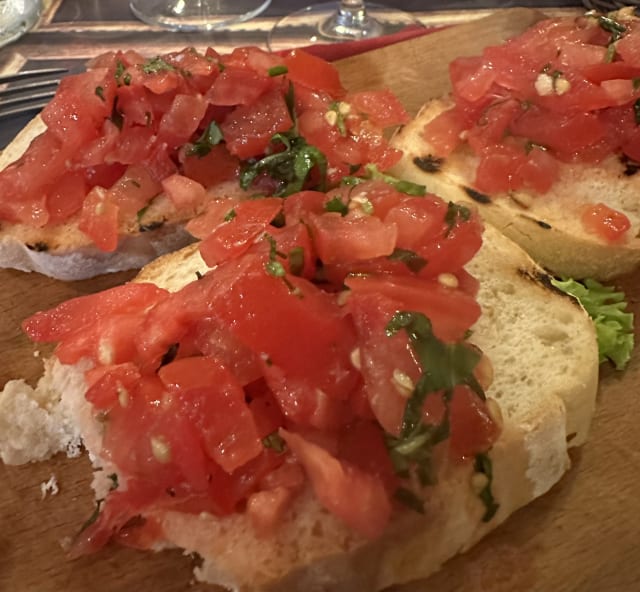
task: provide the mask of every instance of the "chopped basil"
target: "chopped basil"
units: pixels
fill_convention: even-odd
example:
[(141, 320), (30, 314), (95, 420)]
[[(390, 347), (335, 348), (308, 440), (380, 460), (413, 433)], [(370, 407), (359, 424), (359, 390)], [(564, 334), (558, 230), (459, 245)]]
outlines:
[(286, 277), (286, 271), (283, 265), (278, 261), (271, 260), (265, 264), (265, 268), (268, 274), (274, 277)]
[(104, 93), (104, 89), (102, 86), (99, 86), (95, 87), (95, 94), (104, 102), (105, 100)]
[(335, 124), (337, 129), (341, 136), (345, 137), (347, 134), (345, 119), (345, 115), (341, 109), (341, 102), (337, 101), (333, 101), (329, 108), (330, 112), (335, 113)]
[(116, 66), (114, 76), (117, 82), (119, 83), (121, 78), (124, 73), (126, 68), (124, 64), (121, 60), (117, 60), (116, 62)]
[(274, 77), (288, 73), (288, 68), (284, 65), (278, 65), (273, 67), (268, 70), (268, 74), (270, 77)]
[(224, 140), (222, 131), (216, 122), (212, 121), (207, 127), (197, 141), (190, 146), (187, 151), (187, 156), (196, 155), (199, 157), (204, 157), (211, 151), (212, 147)]
[(232, 209), (225, 215), (223, 220), (226, 222), (228, 222), (234, 219), (237, 215), (235, 209)]
[[(481, 353), (463, 343), (444, 343), (433, 334), (431, 322), (424, 314), (418, 312), (402, 311), (395, 314), (386, 327), (386, 334), (392, 338), (400, 329), (406, 332), (411, 346), (423, 370), (409, 399), (406, 404), (399, 436), (386, 435), (385, 441), (392, 462), (397, 473), (402, 477), (409, 477), (413, 469), (420, 483), (424, 486), (435, 483), (435, 478), (432, 463), (432, 450), (435, 445), (447, 439), (450, 433), (449, 416), (449, 406), (454, 387), (461, 385), (467, 385), (483, 400), (485, 395), (473, 372), (481, 357)], [(423, 423), (423, 406), (428, 395), (440, 392), (444, 393), (445, 413), (442, 422), (436, 425)]]
[(609, 16), (605, 15), (598, 15), (598, 23), (601, 28), (607, 32), (611, 33), (611, 42), (614, 42), (620, 39), (627, 31), (627, 27), (613, 18)]
[(264, 238), (268, 241), (270, 246), (269, 261), (265, 264), (265, 268), (268, 274), (274, 277), (286, 277), (286, 271), (283, 265), (277, 260), (277, 256), (286, 257), (285, 255), (277, 250), (277, 245), (275, 239), (270, 235), (265, 233)]
[(635, 121), (637, 125), (640, 125), (640, 99), (639, 99), (635, 101), (633, 106), (634, 112)]
[(397, 177), (380, 172), (375, 164), (368, 164), (364, 167), (369, 176), (369, 178), (383, 181), (390, 185), (400, 192), (408, 195), (421, 197), (427, 194), (426, 187), (422, 185), (396, 178)]
[[(277, 256), (286, 260), (287, 255), (277, 250), (277, 244), (274, 238), (266, 232), (263, 236), (263, 238), (268, 241), (270, 246), (269, 253), (269, 259), (265, 264), (265, 270), (267, 274), (277, 278), (281, 278), (291, 293), (296, 296), (302, 297), (301, 291), (286, 277), (287, 272), (283, 264), (277, 260)], [(294, 248), (290, 253), (294, 251)]]
[(422, 270), (428, 261), (413, 251), (405, 249), (396, 248), (388, 257), (391, 260), (399, 261), (405, 264), (412, 272), (417, 273)]
[(636, 90), (640, 89), (640, 77), (635, 77), (633, 78), (632, 79), (632, 85), (634, 90)]
[(408, 336), (412, 347), (418, 358), (423, 369), (423, 373), (415, 390), (425, 389), (429, 392), (441, 390), (448, 391), (459, 385), (466, 385), (479, 397), (484, 401), (485, 395), (473, 372), (481, 358), (481, 352), (465, 343), (446, 343), (441, 341), (433, 334), (431, 322), (423, 313), (402, 311), (396, 313), (387, 326), (386, 331), (390, 337), (403, 328)]
[(149, 208), (149, 204), (138, 210), (138, 211), (136, 215), (137, 217), (138, 222), (142, 222), (141, 221), (145, 214), (148, 210)]
[(478, 494), (485, 506), (485, 512), (482, 519), (485, 523), (491, 520), (499, 508), (499, 504), (494, 499), (491, 487), (493, 479), (492, 466), (491, 460), (487, 454), (477, 454), (475, 458), (474, 468), (477, 473), (484, 474), (487, 478), (487, 483)]
[(175, 67), (167, 62), (159, 56), (150, 59), (142, 65), (142, 69), (144, 73), (150, 74), (157, 73), (163, 71), (174, 71), (177, 69)]
[(424, 501), (419, 496), (409, 489), (402, 487), (398, 487), (394, 493), (394, 498), (401, 503), (411, 509), (421, 514), (425, 514), (424, 505)]
[(325, 203), (324, 208), (326, 212), (331, 212), (340, 213), (343, 217), (348, 213), (349, 209), (347, 204), (345, 204), (339, 196), (335, 196), (330, 200)]
[(95, 508), (90, 516), (83, 524), (80, 529), (79, 534), (86, 530), (90, 526), (96, 522), (100, 514), (101, 508), (105, 500), (103, 499), (97, 499), (96, 502)]
[(445, 222), (448, 228), (447, 233), (448, 235), (450, 233), (456, 223), (460, 220), (466, 222), (470, 219), (471, 215), (469, 208), (463, 205), (452, 202), (449, 202), (447, 211), (445, 215)]
[(278, 188), (272, 195), (283, 197), (299, 192), (303, 189), (313, 169), (318, 171), (320, 179), (316, 187), (319, 191), (324, 191), (326, 186), (327, 160), (324, 154), (314, 146), (307, 144), (306, 140), (297, 134), (295, 130), (282, 134), (275, 134), (271, 140), (272, 144), (284, 146), (284, 150), (272, 153), (256, 161), (247, 161), (240, 174), (240, 184), (243, 189), (248, 189), (253, 182), (259, 175), (264, 173), (280, 184)]
[(273, 432), (262, 439), (262, 443), (265, 448), (273, 450), (279, 454), (283, 453), (286, 449), (286, 443), (282, 437), (277, 432)]
[(291, 274), (296, 276), (300, 276), (304, 268), (304, 248), (300, 246), (296, 246), (291, 249), (288, 255), (289, 266)]

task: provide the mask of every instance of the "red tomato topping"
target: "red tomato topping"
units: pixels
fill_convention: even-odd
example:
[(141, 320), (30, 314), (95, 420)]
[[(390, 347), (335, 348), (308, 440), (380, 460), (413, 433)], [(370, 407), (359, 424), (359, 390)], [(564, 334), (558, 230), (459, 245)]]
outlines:
[(625, 235), (631, 225), (629, 220), (626, 215), (602, 203), (598, 203), (584, 209), (582, 216), (582, 221), (587, 231), (597, 235), (603, 239), (612, 242), (622, 239)]
[[(117, 247), (119, 234), (136, 226), (136, 215), (164, 190), (169, 195), (175, 216), (185, 218), (206, 202), (205, 194), (193, 181), (207, 190), (229, 180), (238, 184), (234, 193), (284, 194), (338, 182), (353, 164), (375, 163), (384, 170), (397, 162), (401, 153), (389, 147), (382, 128), (406, 122), (408, 116), (390, 91), (358, 93), (350, 104), (334, 66), (299, 49), (281, 57), (252, 46), (222, 56), (209, 49), (203, 55), (192, 48), (147, 59), (135, 52), (108, 52), (90, 62), (85, 73), (66, 78), (42, 115), (47, 127), (17, 163), (0, 172), (0, 219), (39, 227), (77, 221), (84, 233), (99, 248), (109, 252)], [(300, 162), (307, 159), (306, 149), (315, 156), (307, 170), (300, 173)], [(286, 162), (272, 162), (278, 151), (285, 151)], [(256, 174), (248, 178), (239, 172), (256, 166)], [(340, 126), (336, 109), (340, 101), (342, 111)], [(325, 119), (331, 110), (337, 121)]]
[[(640, 20), (623, 16), (618, 24), (612, 25), (596, 13), (581, 18), (568, 17), (543, 20), (523, 33), (499, 46), (486, 47), (481, 56), (457, 58), (450, 66), (454, 107), (438, 116), (425, 126), (424, 135), (439, 157), (446, 157), (463, 142), (478, 158), (474, 187), (483, 192), (493, 194), (524, 190), (537, 195), (548, 192), (558, 178), (560, 163), (587, 163), (595, 165), (611, 155), (626, 156), (634, 160), (639, 159), (637, 117), (640, 94), (637, 82), (640, 75)], [(599, 216), (592, 213), (582, 217), (586, 228), (606, 241), (621, 240), (624, 224), (611, 223), (612, 231), (594, 231), (593, 216)]]
[[(212, 200), (209, 209), (189, 227), (202, 238), (199, 251), (213, 269), (201, 268), (190, 283), (171, 293), (149, 284), (131, 284), (67, 302), (25, 321), (24, 328), (35, 341), (58, 341), (56, 355), (63, 364), (89, 360), (86, 397), (102, 424), (100, 454), (112, 463), (126, 487), (110, 493), (98, 520), (79, 537), (74, 552), (94, 550), (113, 538), (127, 544), (149, 546), (158, 532), (153, 523), (136, 529), (134, 516), (160, 516), (165, 509), (222, 516), (245, 511), (258, 536), (276, 535), (279, 524), (302, 491), (311, 488), (320, 504), (362, 537), (375, 538), (384, 531), (395, 508), (396, 492), (411, 485), (406, 470), (417, 477), (425, 459), (433, 458), (435, 476), (448, 458), (459, 463), (489, 450), (499, 434), (483, 400), (461, 381), (448, 387), (431, 384), (430, 364), (456, 357), (456, 372), (435, 373), (486, 377), (468, 345), (460, 345), (481, 312), (474, 298), (478, 284), (462, 268), (480, 246), (482, 226), (472, 208), (443, 202), (433, 196), (409, 197), (383, 181), (364, 181), (348, 190), (300, 191), (286, 198)], [(94, 187), (115, 210), (130, 206), (123, 188), (134, 179), (143, 193), (157, 183), (141, 165), (132, 165), (109, 191)], [(167, 195), (181, 207), (192, 207), (192, 194), (205, 189), (189, 177), (176, 174), (161, 180)], [(423, 435), (447, 421), (450, 435), (441, 446)], [(420, 328), (395, 327), (408, 314)], [(411, 421), (422, 431), (416, 436), (406, 430)], [(418, 447), (417, 457), (402, 457)]]

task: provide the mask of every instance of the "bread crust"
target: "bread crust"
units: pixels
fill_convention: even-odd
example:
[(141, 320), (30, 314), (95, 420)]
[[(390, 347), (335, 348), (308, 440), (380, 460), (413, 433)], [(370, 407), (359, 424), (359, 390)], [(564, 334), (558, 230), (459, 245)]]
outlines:
[[(607, 280), (633, 271), (640, 263), (640, 202), (637, 198), (640, 188), (640, 173), (630, 174), (625, 164), (613, 156), (596, 167), (583, 164), (560, 164), (560, 176), (551, 191), (543, 196), (530, 195), (522, 191), (511, 194), (486, 195), (475, 190), (473, 184), (478, 159), (468, 148), (460, 147), (430, 171), (416, 164), (416, 159), (438, 158), (437, 153), (422, 136), (424, 126), (442, 112), (452, 107), (450, 99), (435, 99), (425, 104), (414, 120), (397, 132), (391, 143), (405, 154), (391, 172), (396, 176), (425, 185), (429, 191), (449, 200), (474, 203), (486, 220), (523, 248), (541, 265), (555, 274), (579, 279), (588, 278)], [(583, 230), (580, 221), (581, 208), (588, 204), (602, 202), (626, 214), (632, 225), (628, 239), (618, 242), (607, 242)]]

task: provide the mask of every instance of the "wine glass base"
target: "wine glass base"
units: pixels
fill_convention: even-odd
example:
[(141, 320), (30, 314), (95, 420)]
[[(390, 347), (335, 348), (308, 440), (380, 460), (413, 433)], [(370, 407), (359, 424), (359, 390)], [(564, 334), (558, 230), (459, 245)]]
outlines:
[(29, 0), (25, 2), (0, 2), (0, 47), (12, 42), (18, 39), (33, 27), (40, 17), (41, 13), (41, 4), (40, 0)]
[(397, 33), (409, 26), (422, 27), (422, 23), (412, 15), (397, 9), (367, 2), (366, 9), (352, 12), (338, 10), (339, 2), (335, 1), (312, 5), (288, 15), (277, 22), (268, 37), (268, 45), (272, 52), (292, 47), (314, 44), (323, 44), (366, 39)]
[(270, 5), (271, 0), (130, 0), (130, 7), (134, 15), (142, 21), (150, 25), (178, 31), (211, 31), (249, 20), (261, 13)]

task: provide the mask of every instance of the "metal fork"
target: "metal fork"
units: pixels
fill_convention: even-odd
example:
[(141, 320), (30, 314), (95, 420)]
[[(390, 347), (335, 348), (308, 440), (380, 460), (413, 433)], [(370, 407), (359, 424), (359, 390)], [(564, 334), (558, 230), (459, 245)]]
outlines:
[(4, 86), (0, 91), (0, 120), (8, 117), (40, 111), (54, 95), (57, 87), (60, 82), (60, 75), (69, 71), (65, 68), (43, 68), (41, 69), (27, 70), (8, 75), (0, 76), (0, 86)]

